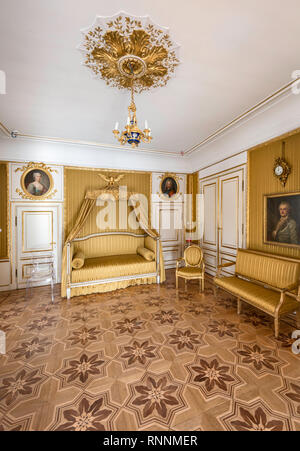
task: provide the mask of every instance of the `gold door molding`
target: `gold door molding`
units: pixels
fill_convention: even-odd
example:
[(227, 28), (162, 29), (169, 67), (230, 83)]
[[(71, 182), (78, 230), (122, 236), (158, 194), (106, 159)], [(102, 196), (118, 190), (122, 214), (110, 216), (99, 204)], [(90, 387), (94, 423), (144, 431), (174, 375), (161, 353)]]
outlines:
[[(206, 184), (203, 185), (203, 191), (204, 201), (203, 199), (204, 205), (204, 209), (205, 207), (205, 192), (207, 188), (214, 187), (214, 221), (216, 224), (217, 214), (217, 201), (218, 187), (218, 183), (217, 181), (212, 183)], [(217, 235), (216, 228), (214, 228), (214, 239), (213, 241), (209, 241), (205, 239), (206, 233), (207, 228), (205, 219), (204, 218), (203, 237), (203, 244), (211, 245), (216, 246), (217, 244)]]
[[(235, 177), (228, 178), (221, 180), (220, 181), (220, 188), (221, 192), (220, 207), (221, 211), (220, 218), (220, 245), (222, 248), (233, 249), (237, 249), (239, 246), (239, 219), (238, 215), (239, 211), (239, 177), (237, 176), (233, 176)], [(236, 239), (236, 246), (232, 246), (223, 243), (223, 227), (224, 223), (223, 219), (224, 215), (223, 209), (224, 191), (224, 184), (229, 182), (231, 181), (235, 181), (236, 183), (236, 193), (235, 200), (236, 212), (235, 217)]]
[[(210, 242), (207, 238), (206, 228), (209, 226), (204, 218), (203, 236), (201, 243), (203, 247), (206, 263), (206, 267), (215, 275), (217, 266), (223, 260), (228, 259), (235, 259), (236, 249), (245, 245), (244, 233), (245, 229), (244, 225), (246, 220), (245, 183), (246, 165), (242, 164), (229, 169), (212, 174), (199, 180), (199, 186), (204, 198), (204, 217), (205, 215), (205, 200), (206, 190), (213, 186), (215, 191), (213, 199), (214, 201), (214, 224), (210, 224), (214, 232), (214, 240)], [(235, 235), (235, 243), (227, 242), (224, 236), (225, 212), (223, 210), (226, 206), (224, 202), (225, 190), (226, 183), (234, 183), (234, 206), (233, 204), (235, 218), (233, 219), (236, 230)], [(227, 194), (228, 200), (227, 205), (231, 212), (231, 197)], [(210, 205), (206, 207), (206, 212), (212, 207), (212, 199)], [(215, 267), (212, 266), (212, 259), (215, 259)]]

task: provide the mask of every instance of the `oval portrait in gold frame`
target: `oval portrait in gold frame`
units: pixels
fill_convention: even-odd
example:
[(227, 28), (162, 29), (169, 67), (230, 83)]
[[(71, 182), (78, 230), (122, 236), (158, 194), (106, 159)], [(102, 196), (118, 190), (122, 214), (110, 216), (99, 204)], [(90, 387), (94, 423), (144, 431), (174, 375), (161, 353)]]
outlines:
[(52, 176), (50, 172), (45, 168), (36, 166), (35, 168), (30, 167), (24, 171), (21, 177), (21, 186), (23, 190), (27, 197), (35, 200), (39, 200), (48, 197), (52, 190), (54, 185)]
[(180, 189), (179, 180), (178, 178), (175, 174), (167, 173), (162, 176), (161, 175), (160, 192), (160, 197), (166, 200), (172, 200), (177, 198), (180, 194)]

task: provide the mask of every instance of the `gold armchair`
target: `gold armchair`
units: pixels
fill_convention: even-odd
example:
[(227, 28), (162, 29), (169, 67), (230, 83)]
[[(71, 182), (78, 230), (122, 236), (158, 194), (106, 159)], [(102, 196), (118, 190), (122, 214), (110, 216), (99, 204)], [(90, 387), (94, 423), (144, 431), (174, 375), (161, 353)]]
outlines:
[[(178, 277), (185, 279), (185, 289), (187, 286), (187, 280), (199, 279), (199, 287), (200, 291), (204, 291), (204, 280), (205, 266), (204, 262), (202, 249), (198, 246), (194, 244), (185, 249), (184, 253), (184, 257), (177, 260), (176, 271), (176, 289), (178, 289)], [(183, 261), (185, 262), (185, 266), (181, 267), (178, 265)]]

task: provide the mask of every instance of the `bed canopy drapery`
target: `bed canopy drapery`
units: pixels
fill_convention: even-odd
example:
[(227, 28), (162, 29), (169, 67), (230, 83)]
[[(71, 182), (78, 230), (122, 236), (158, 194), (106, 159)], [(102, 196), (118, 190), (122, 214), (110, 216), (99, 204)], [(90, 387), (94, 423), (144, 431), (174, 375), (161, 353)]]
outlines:
[[(136, 203), (139, 199), (137, 193), (126, 192), (124, 198), (124, 193), (121, 192), (121, 197), (119, 197), (120, 192), (118, 187), (113, 187), (110, 189), (104, 189), (87, 192), (81, 206), (80, 210), (73, 227), (69, 233), (65, 242), (63, 250), (62, 262), (61, 294), (64, 298), (67, 294), (67, 288), (70, 287), (71, 281), (69, 280), (70, 276), (67, 271), (68, 265), (68, 245), (78, 238), (92, 211), (96, 204), (97, 199), (101, 198), (103, 200), (108, 202), (111, 201), (119, 202), (121, 200), (126, 200), (129, 206), (133, 207), (133, 211), (140, 228), (146, 234), (150, 237), (156, 240), (159, 246), (159, 269), (158, 267), (160, 284), (165, 281), (165, 273), (162, 249), (159, 235), (156, 230), (150, 228), (148, 224), (148, 212), (143, 203), (139, 203), (139, 208), (135, 210)], [(124, 231), (114, 232), (112, 233), (122, 235)], [(82, 294), (87, 294), (89, 291), (83, 289)], [(130, 285), (134, 284), (134, 279), (131, 279)], [(125, 287), (124, 284), (120, 284), (119, 287)], [(139, 282), (141, 284), (141, 278)]]

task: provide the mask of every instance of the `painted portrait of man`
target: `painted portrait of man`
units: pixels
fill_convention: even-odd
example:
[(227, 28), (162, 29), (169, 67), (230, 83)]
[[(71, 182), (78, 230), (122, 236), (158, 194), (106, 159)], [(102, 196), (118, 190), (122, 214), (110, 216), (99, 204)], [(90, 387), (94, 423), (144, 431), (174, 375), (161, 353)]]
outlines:
[(161, 188), (164, 197), (169, 198), (173, 197), (177, 192), (177, 184), (174, 178), (170, 177), (167, 177), (163, 180)]
[(267, 199), (267, 235), (268, 241), (275, 242), (279, 244), (292, 245), (300, 246), (300, 193), (299, 195), (289, 196), (271, 197)]

